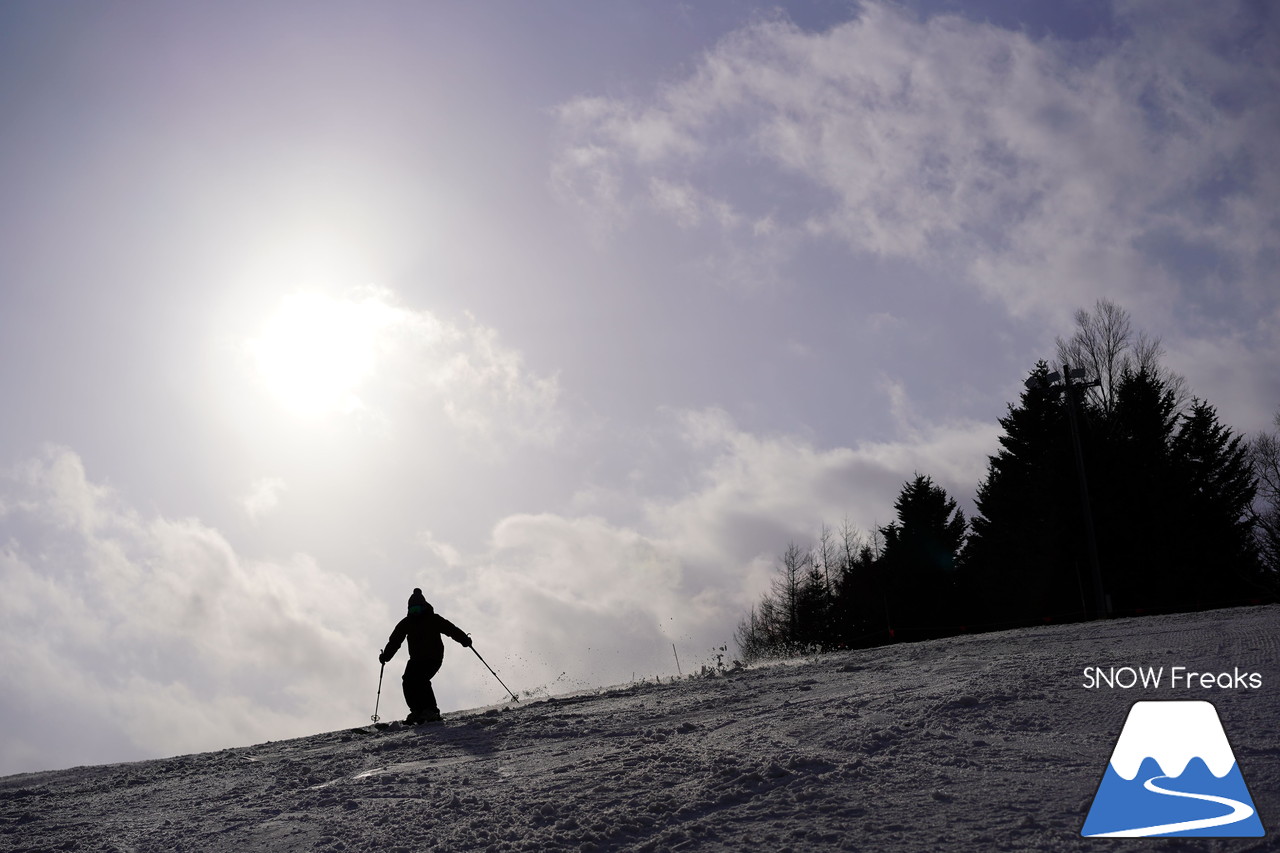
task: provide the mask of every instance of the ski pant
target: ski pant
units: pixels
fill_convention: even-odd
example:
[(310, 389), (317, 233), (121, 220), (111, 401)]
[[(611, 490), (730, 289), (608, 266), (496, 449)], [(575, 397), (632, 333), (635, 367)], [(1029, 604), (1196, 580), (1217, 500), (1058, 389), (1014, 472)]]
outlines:
[(430, 679), (440, 670), (442, 661), (424, 660), (410, 658), (402, 678), (404, 698), (411, 712), (417, 714), (438, 714), (439, 710)]

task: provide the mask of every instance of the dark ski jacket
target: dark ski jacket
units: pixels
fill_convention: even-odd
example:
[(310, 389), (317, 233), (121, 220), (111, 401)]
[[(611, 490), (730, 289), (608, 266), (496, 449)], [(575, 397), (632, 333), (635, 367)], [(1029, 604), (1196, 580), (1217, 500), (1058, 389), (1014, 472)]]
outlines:
[(406, 616), (395, 627), (383, 652), (383, 659), (389, 661), (395, 654), (407, 636), (410, 658), (437, 667), (443, 662), (444, 648), (441, 635), (444, 634), (464, 645), (468, 638), (464, 632), (451, 622), (432, 612)]

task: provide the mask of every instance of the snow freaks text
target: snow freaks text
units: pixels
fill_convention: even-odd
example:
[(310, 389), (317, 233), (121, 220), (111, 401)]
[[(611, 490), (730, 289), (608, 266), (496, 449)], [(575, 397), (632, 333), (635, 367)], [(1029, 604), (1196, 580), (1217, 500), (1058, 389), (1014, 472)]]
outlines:
[(1242, 672), (1237, 666), (1230, 672), (1197, 672), (1182, 666), (1162, 667), (1101, 667), (1092, 666), (1084, 668), (1082, 686), (1087, 689), (1115, 688), (1124, 689), (1158, 689), (1162, 688), (1203, 690), (1220, 689), (1260, 689), (1263, 685), (1262, 674), (1255, 672)]

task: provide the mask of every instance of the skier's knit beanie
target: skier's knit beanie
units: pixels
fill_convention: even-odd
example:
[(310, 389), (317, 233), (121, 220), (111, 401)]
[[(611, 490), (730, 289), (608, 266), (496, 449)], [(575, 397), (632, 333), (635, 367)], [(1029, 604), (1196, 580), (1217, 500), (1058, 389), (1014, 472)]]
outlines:
[(416, 605), (422, 607), (424, 613), (429, 614), (433, 613), (433, 609), (431, 605), (427, 603), (420, 588), (415, 588), (411, 596), (408, 601), (408, 607), (411, 608)]

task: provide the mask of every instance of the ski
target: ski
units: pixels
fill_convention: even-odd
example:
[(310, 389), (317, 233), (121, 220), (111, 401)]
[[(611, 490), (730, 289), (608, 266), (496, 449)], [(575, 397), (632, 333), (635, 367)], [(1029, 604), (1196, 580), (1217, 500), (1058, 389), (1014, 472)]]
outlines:
[(403, 721), (379, 722), (351, 729), (350, 732), (356, 734), (373, 734), (386, 731), (399, 731), (416, 728), (444, 727), (446, 721), (441, 719), (410, 723)]

